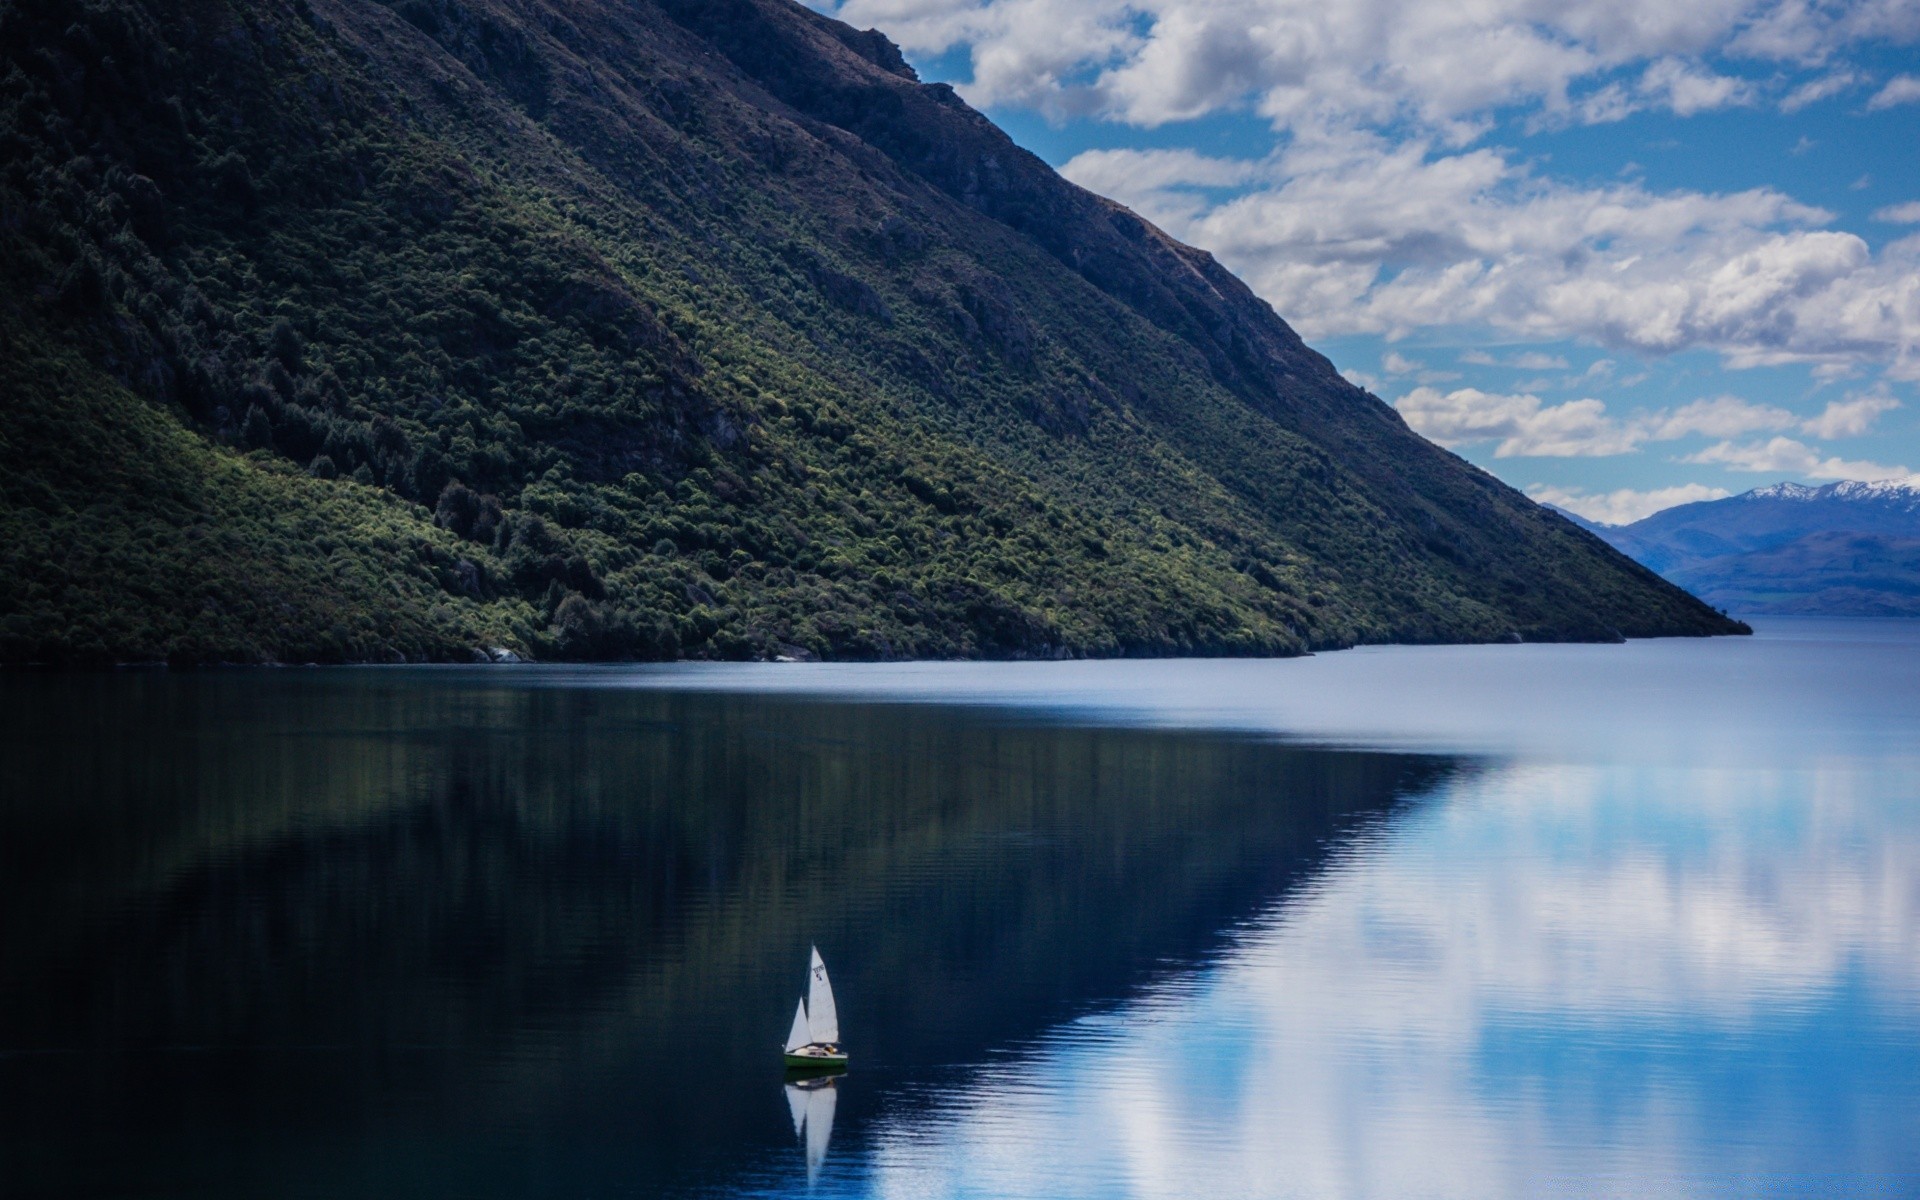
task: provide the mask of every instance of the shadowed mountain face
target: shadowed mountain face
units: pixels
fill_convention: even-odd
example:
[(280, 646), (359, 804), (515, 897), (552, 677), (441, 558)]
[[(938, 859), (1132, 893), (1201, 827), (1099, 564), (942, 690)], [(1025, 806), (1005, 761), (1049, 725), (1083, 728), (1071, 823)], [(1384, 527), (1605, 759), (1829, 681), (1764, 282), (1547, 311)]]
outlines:
[(1864, 483), (1847, 481), (1816, 488), (1793, 484), (1773, 485), (1730, 498), (1678, 506), (1623, 527), (1591, 527), (1618, 548), (1714, 604), (1742, 614), (1857, 616), (1920, 616), (1920, 488), (1905, 482)]
[(1225, 735), (1068, 727), (987, 711), (670, 694), (478, 671), (15, 675), (0, 692), (8, 770), (0, 792), (0, 1157), (24, 1194), (235, 1196), (655, 1194), (726, 1183), (790, 1144), (779, 1049), (815, 942), (830, 962), (854, 1073), (842, 1096), (835, 1141), (856, 1148), (883, 1103), (925, 1105), (975, 1065), (1217, 950), (1233, 928), (1307, 881), (1344, 839), (1469, 766), (1442, 758), (1301, 749)]
[(13, 334), (0, 359), (9, 404), (0, 441), (0, 655), (9, 660), (462, 658), (491, 645), (549, 658), (1279, 653), (1365, 641), (1589, 638), (1734, 630), (1705, 606), (1407, 429), (1389, 407), (1351, 385), (1214, 260), (1061, 179), (941, 86), (920, 84), (892, 45), (782, 0), (191, 0), (0, 3), (0, 129), (8, 145), (0, 304)]

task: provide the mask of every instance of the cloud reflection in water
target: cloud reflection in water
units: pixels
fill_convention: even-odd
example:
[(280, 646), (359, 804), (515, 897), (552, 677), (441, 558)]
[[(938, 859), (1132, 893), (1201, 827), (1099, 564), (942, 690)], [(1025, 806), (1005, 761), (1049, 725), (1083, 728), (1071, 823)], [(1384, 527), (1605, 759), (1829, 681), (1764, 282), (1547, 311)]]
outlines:
[[(879, 1195), (1317, 1196), (1334, 1197), (1727, 1194), (1882, 1194), (1890, 1172), (1912, 1184), (1920, 1159), (1903, 1120), (1920, 1101), (1920, 819), (1908, 778), (1840, 763), (1796, 769), (1575, 766), (1531, 763), (1457, 779), (1437, 799), (1347, 850), (1317, 886), (1242, 934), (1214, 968), (1174, 978), (1133, 1002), (1058, 1030), (1022, 1061), (989, 1070), (940, 1114), (888, 1123), (875, 1133), (874, 1190)], [(1843, 1181), (1819, 1174), (1839, 1161), (1860, 1173)]]

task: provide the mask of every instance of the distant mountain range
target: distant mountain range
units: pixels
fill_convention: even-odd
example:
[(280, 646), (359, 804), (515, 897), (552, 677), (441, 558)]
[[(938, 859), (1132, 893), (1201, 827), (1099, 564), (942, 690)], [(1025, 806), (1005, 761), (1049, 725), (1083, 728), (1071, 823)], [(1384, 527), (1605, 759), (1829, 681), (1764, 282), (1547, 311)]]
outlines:
[(1783, 482), (1725, 499), (1676, 506), (1625, 526), (1600, 525), (1566, 513), (1571, 520), (1714, 605), (1739, 614), (1920, 616), (1920, 477), (1869, 483), (1850, 481), (1815, 487)]

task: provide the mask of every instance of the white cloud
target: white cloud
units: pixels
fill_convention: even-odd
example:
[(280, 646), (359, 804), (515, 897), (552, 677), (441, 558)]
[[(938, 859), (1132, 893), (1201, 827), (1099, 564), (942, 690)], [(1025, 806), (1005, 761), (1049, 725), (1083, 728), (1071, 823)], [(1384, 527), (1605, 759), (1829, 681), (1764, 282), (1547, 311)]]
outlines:
[(1852, 88), (1862, 81), (1862, 77), (1851, 70), (1841, 70), (1811, 80), (1795, 88), (1778, 103), (1782, 112), (1791, 114)]
[(1689, 463), (1722, 465), (1734, 470), (1757, 473), (1784, 474), (1816, 479), (1845, 479), (1869, 481), (1908, 476), (1910, 472), (1903, 466), (1888, 466), (1866, 461), (1851, 461), (1833, 457), (1821, 457), (1821, 452), (1801, 442), (1785, 437), (1775, 437), (1769, 441), (1740, 444), (1725, 440), (1680, 460)]
[(1698, 66), (1675, 58), (1663, 58), (1649, 65), (1640, 80), (1640, 91), (1679, 116), (1688, 116), (1699, 112), (1752, 103), (1753, 87), (1736, 77), (1715, 74)]
[(1432, 369), (1425, 362), (1408, 358), (1395, 351), (1389, 351), (1382, 357), (1382, 367), (1390, 375), (1411, 376), (1420, 383), (1428, 384), (1452, 381), (1461, 378), (1460, 372)]
[(1508, 365), (1518, 369), (1535, 371), (1554, 370), (1563, 370), (1569, 368), (1569, 363), (1564, 357), (1537, 352), (1526, 352), (1512, 356), (1508, 361)]
[(1562, 356), (1535, 351), (1518, 352), (1502, 359), (1477, 349), (1470, 349), (1460, 353), (1457, 360), (1466, 364), (1486, 366), (1499, 366), (1528, 371), (1564, 370), (1570, 368), (1567, 359)]
[(1670, 441), (1697, 434), (1717, 438), (1728, 438), (1759, 431), (1782, 430), (1795, 424), (1795, 415), (1781, 408), (1751, 404), (1734, 396), (1723, 396), (1693, 401), (1675, 410), (1653, 414), (1645, 419), (1641, 426), (1650, 441)]
[(1528, 123), (1529, 132), (1569, 124), (1599, 125), (1622, 121), (1643, 107), (1622, 84), (1613, 81), (1579, 99), (1569, 107), (1562, 109), (1551, 109), (1535, 115)]
[(1801, 428), (1810, 435), (1828, 439), (1860, 436), (1868, 431), (1880, 415), (1901, 408), (1901, 402), (1882, 391), (1878, 391), (1841, 401), (1830, 402), (1821, 414), (1802, 423)]
[[(1906, 46), (1920, 40), (1920, 7), (1909, 0), (1563, 0), (1482, 0), (1465, 6), (1374, 0), (811, 0), (855, 26), (880, 26), (918, 56), (964, 50), (973, 70), (962, 90), (975, 104), (1023, 106), (1050, 115), (1154, 126), (1221, 113), (1253, 113), (1274, 125), (1280, 149), (1269, 158), (1219, 158), (1187, 148), (1089, 150), (1063, 168), (1076, 182), (1132, 205), (1179, 237), (1213, 251), (1309, 338), (1470, 326), (1525, 340), (1581, 340), (1640, 355), (1711, 349), (1733, 368), (1803, 362), (1834, 377), (1872, 367), (1898, 380), (1920, 376), (1920, 238), (1874, 249), (1854, 234), (1828, 228), (1834, 215), (1767, 187), (1732, 193), (1655, 190), (1630, 178), (1612, 184), (1554, 181), (1509, 150), (1469, 146), (1491, 129), (1615, 120), (1651, 107), (1683, 115), (1770, 100), (1789, 112), (1871, 82), (1846, 57), (1857, 45)], [(1920, 76), (1904, 74), (1880, 87), (1869, 108), (1920, 99)]]
[(1724, 498), (1731, 494), (1728, 489), (1693, 483), (1650, 490), (1620, 489), (1603, 493), (1589, 493), (1580, 489), (1567, 489), (1541, 484), (1531, 485), (1525, 493), (1534, 500), (1573, 512), (1589, 520), (1608, 525), (1630, 524), (1654, 513), (1683, 504)]
[(1813, 477), (1878, 479), (1904, 473), (1904, 469), (1838, 459), (1787, 437), (1740, 445), (1732, 440), (1753, 433), (1797, 430), (1819, 438), (1854, 437), (1867, 432), (1879, 416), (1902, 406), (1883, 389), (1831, 403), (1818, 415), (1804, 419), (1781, 407), (1754, 404), (1729, 394), (1696, 400), (1676, 408), (1636, 412), (1624, 419), (1611, 415), (1602, 401), (1589, 397), (1550, 406), (1530, 392), (1492, 393), (1469, 387), (1446, 392), (1420, 385), (1395, 404), (1412, 429), (1448, 448), (1496, 442), (1495, 457), (1600, 457), (1632, 453), (1645, 445), (1697, 436), (1721, 440), (1681, 461), (1722, 465), (1741, 470), (1790, 472)]
[(1884, 207), (1876, 211), (1872, 216), (1876, 221), (1901, 224), (1920, 224), (1920, 200)]
[(1772, 62), (1786, 71), (1784, 107), (1790, 112), (1858, 82), (1830, 61), (1847, 47), (1869, 41), (1904, 43), (1920, 37), (1920, 18), (1901, 0), (1854, 0), (1817, 4), (1760, 0), (1568, 0), (1549, 6), (1534, 0), (1486, 0), (1470, 5), (1438, 5), (1405, 0), (1082, 0), (813, 0), (816, 6), (858, 26), (878, 25), (916, 55), (968, 50), (974, 78), (963, 90), (976, 104), (1022, 104), (1060, 116), (1095, 114), (1149, 127), (1226, 110), (1251, 110), (1290, 128), (1344, 124), (1380, 127), (1411, 121), (1455, 143), (1473, 138), (1499, 110), (1528, 110), (1548, 121), (1604, 122), (1648, 106), (1684, 115), (1756, 101), (1760, 88), (1715, 63)]
[(1638, 447), (1643, 436), (1609, 417), (1601, 400), (1585, 398), (1549, 406), (1531, 394), (1502, 395), (1465, 387), (1446, 393), (1423, 385), (1406, 394), (1395, 406), (1411, 428), (1441, 445), (1450, 447), (1497, 440), (1495, 457), (1593, 457), (1627, 453)]
[(1766, 188), (1727, 194), (1651, 191), (1636, 182), (1581, 187), (1546, 180), (1491, 149), (1436, 154), (1431, 145), (1350, 133), (1295, 138), (1275, 157), (1255, 163), (1204, 159), (1197, 172), (1209, 180), (1228, 168), (1258, 182), (1245, 194), (1219, 201), (1183, 187), (1176, 166), (1195, 156), (1158, 150), (1104, 151), (1093, 164), (1077, 157), (1062, 168), (1068, 177), (1113, 195), (1184, 239), (1213, 250), (1309, 337), (1366, 333), (1403, 335), (1418, 329), (1478, 324), (1534, 339), (1583, 339), (1651, 355), (1712, 348), (1734, 368), (1801, 361), (1892, 364), (1897, 378), (1920, 373), (1920, 237), (1894, 241), (1876, 254), (1854, 234), (1822, 229), (1833, 215)]
[(1867, 108), (1870, 112), (1920, 101), (1920, 76), (1900, 75), (1891, 80), (1868, 101)]
[(1138, 51), (1141, 39), (1132, 31), (1129, 16), (1133, 6), (1123, 0), (846, 0), (837, 4), (813, 0), (814, 6), (860, 28), (879, 27), (911, 53), (940, 53), (961, 44), (971, 48), (973, 81), (963, 90), (977, 104), (1017, 104), (1043, 109), (1059, 116), (1080, 115), (1093, 109), (1098, 97), (1068, 83), (1093, 65), (1116, 60)]
[(1076, 182), (1103, 194), (1123, 190), (1156, 190), (1172, 186), (1221, 188), (1242, 185), (1263, 178), (1267, 173), (1263, 163), (1206, 156), (1191, 149), (1162, 149), (1145, 156), (1130, 150), (1090, 150), (1076, 157)]

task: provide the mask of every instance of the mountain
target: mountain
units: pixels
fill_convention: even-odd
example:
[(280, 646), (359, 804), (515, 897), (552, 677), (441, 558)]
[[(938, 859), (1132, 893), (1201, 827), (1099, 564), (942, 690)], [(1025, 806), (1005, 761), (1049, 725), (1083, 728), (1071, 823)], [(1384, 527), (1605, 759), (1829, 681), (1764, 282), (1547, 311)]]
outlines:
[(1352, 385), (1215, 260), (1061, 178), (941, 85), (922, 84), (890, 41), (774, 0), (0, 0), (0, 317), (9, 333), (0, 360), (0, 660), (49, 662), (463, 659), (495, 649), (544, 659), (1285, 654), (1360, 642), (1731, 633), (1738, 625), (1408, 429), (1390, 407)]
[(1595, 535), (1605, 538), (1608, 531), (1618, 527), (1611, 526), (1590, 520), (1572, 511), (1547, 502), (1544, 507), (1560, 516), (1577, 527)]
[(1626, 526), (1597, 528), (1597, 532), (1618, 548), (1714, 604), (1745, 614), (1920, 616), (1920, 479), (1871, 483), (1848, 481), (1816, 487), (1784, 482), (1725, 499), (1687, 504), (1663, 511)]

